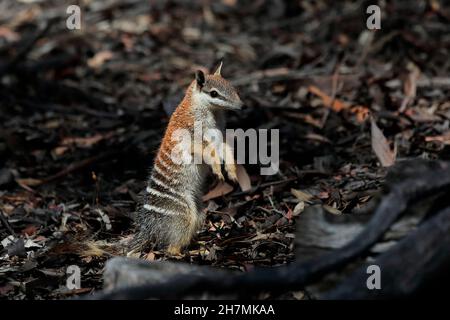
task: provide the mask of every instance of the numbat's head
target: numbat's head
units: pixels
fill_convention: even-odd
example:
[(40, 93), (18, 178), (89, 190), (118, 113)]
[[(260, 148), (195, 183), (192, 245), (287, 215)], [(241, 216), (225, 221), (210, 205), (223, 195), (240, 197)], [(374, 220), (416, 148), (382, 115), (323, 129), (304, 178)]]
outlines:
[(200, 70), (196, 72), (195, 84), (193, 90), (193, 97), (200, 106), (210, 108), (238, 110), (242, 108), (243, 104), (236, 90), (229, 81), (225, 80), (221, 75), (222, 62), (214, 73), (215, 74), (206, 75)]

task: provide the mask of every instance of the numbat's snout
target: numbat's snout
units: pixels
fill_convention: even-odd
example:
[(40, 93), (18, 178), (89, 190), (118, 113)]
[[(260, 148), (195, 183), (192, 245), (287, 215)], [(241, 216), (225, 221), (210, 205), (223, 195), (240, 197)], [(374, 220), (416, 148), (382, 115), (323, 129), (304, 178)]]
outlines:
[[(201, 139), (201, 145), (192, 145), (191, 151), (192, 159), (198, 151), (202, 153), (200, 159), (206, 160), (199, 164), (174, 160), (172, 151), (175, 146), (173, 139), (174, 134), (181, 129), (193, 134), (195, 125), (201, 124), (203, 133), (210, 129), (218, 129), (223, 132), (225, 124), (224, 110), (239, 110), (243, 104), (235, 88), (221, 76), (222, 63), (217, 69), (214, 74), (206, 75), (201, 71), (196, 72), (195, 78), (189, 86), (183, 99), (172, 115), (154, 162), (153, 170), (149, 178), (143, 202), (138, 210), (137, 223), (139, 230), (131, 244), (132, 250), (141, 249), (151, 244), (166, 247), (171, 254), (179, 253), (184, 246), (188, 245), (204, 221), (204, 215), (201, 209), (201, 199), (204, 181), (211, 167), (213, 173), (223, 180), (220, 163), (225, 162), (225, 167), (228, 177), (237, 182), (236, 167), (231, 148), (223, 141), (221, 147), (225, 152), (219, 152), (213, 148), (205, 138)], [(203, 152), (208, 145), (208, 152)]]

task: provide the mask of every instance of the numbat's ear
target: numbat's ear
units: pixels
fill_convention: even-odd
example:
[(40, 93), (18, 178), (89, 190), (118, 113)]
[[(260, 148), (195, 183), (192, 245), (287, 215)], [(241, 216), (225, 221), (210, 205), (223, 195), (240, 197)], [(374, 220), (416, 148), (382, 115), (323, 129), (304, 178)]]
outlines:
[(201, 88), (204, 86), (205, 82), (205, 77), (204, 73), (200, 70), (198, 70), (197, 72), (196, 70), (195, 76), (198, 87)]
[(221, 71), (223, 63), (222, 61), (221, 61), (219, 66), (217, 68), (215, 72), (214, 71), (214, 75), (219, 75), (219, 76), (221, 75)]

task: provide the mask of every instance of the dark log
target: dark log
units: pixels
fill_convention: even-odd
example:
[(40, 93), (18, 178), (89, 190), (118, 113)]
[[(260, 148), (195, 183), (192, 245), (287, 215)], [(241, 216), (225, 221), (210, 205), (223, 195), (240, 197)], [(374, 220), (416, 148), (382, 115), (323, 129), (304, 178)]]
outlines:
[[(364, 265), (332, 291), (322, 296), (323, 299), (367, 299), (380, 298), (384, 299), (404, 297), (410, 295), (423, 295), (433, 287), (434, 294), (448, 288), (450, 284), (450, 278), (448, 274), (450, 267), (450, 206), (425, 223), (417, 230), (413, 232), (392, 249), (380, 256), (375, 262)], [(381, 273), (381, 289), (368, 289), (366, 283), (368, 276), (366, 267), (370, 264), (379, 266)]]
[[(128, 298), (131, 294), (136, 295), (134, 286), (145, 284), (148, 285), (160, 285), (169, 281), (175, 276), (183, 276), (187, 279), (193, 274), (208, 277), (225, 278), (231, 276), (234, 272), (222, 269), (219, 270), (215, 268), (204, 266), (193, 265), (185, 263), (178, 263), (166, 261), (157, 261), (153, 262), (136, 259), (131, 259), (123, 257), (117, 257), (108, 261), (105, 267), (105, 271), (103, 276), (104, 280), (104, 285), (105, 291), (101, 297), (108, 300), (110, 292), (115, 299)], [(237, 295), (217, 296), (208, 295), (207, 298), (214, 298), (229, 299)], [(116, 293), (120, 290), (124, 294), (121, 296)], [(199, 295), (191, 298), (200, 298)], [(202, 296), (204, 299), (206, 296)]]

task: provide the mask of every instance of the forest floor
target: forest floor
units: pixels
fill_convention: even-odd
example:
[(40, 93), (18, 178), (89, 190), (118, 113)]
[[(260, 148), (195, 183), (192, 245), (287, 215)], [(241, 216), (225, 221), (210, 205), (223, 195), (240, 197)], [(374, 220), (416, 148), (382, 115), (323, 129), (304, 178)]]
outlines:
[[(108, 251), (111, 245), (127, 239), (134, 233), (132, 218), (170, 114), (181, 99), (196, 70), (210, 71), (223, 59), (222, 75), (236, 85), (247, 108), (228, 117), (228, 128), (279, 129), (280, 170), (276, 175), (262, 176), (258, 164), (246, 165), (240, 173), (240, 186), (229, 182), (219, 185), (211, 178), (205, 204), (207, 219), (201, 231), (182, 257), (170, 257), (162, 251), (146, 252), (147, 260), (172, 259), (245, 271), (258, 266), (276, 266), (293, 261), (295, 224), (304, 208), (312, 204), (322, 205), (329, 214), (342, 215), (370, 212), (372, 199), (380, 193), (387, 165), (410, 158), (450, 159), (450, 11), (432, 0), (412, 6), (405, 2), (388, 2), (382, 7), (381, 30), (367, 30), (364, 1), (298, 1), (287, 4), (282, 1), (200, 1), (193, 4), (182, 1), (81, 1), (82, 30), (68, 30), (66, 26), (66, 3), (62, 1), (7, 1), (0, 2), (0, 290), (0, 297), (11, 299), (59, 299), (91, 293), (102, 288), (102, 275), (105, 261), (118, 252)], [(82, 289), (70, 290), (66, 287), (67, 269), (70, 265), (80, 266)]]

